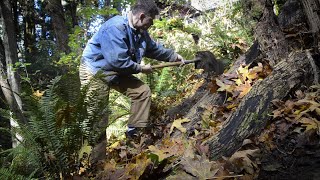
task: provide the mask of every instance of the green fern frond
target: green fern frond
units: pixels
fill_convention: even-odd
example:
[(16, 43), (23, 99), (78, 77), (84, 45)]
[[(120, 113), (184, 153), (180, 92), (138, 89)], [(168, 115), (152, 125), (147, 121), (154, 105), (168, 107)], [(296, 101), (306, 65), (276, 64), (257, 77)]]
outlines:
[(10, 169), (6, 168), (0, 168), (0, 179), (7, 180), (32, 180), (32, 178), (21, 175), (17, 175), (16, 173), (11, 171)]

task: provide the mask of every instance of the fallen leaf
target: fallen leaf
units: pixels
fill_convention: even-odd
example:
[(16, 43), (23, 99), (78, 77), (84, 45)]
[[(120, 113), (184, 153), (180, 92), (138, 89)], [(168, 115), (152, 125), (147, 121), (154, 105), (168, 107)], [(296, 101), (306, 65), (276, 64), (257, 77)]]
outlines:
[(250, 91), (252, 87), (250, 83), (247, 81), (246, 80), (245, 84), (243, 84), (237, 87), (236, 88), (237, 91), (240, 91), (240, 93), (238, 97), (241, 98), (242, 98)]
[(318, 121), (312, 118), (306, 118), (304, 117), (300, 119), (299, 122), (302, 123), (302, 126), (306, 127), (306, 131), (314, 129), (317, 130), (319, 130), (320, 124)]
[(216, 78), (216, 82), (219, 87), (221, 87), (216, 91), (224, 91), (232, 93), (233, 89), (234, 91), (234, 86), (225, 84), (220, 80)]
[(230, 110), (235, 108), (240, 104), (231, 104), (227, 106), (227, 109), (231, 109)]
[(244, 83), (243, 82), (240, 78), (236, 78), (238, 79), (233, 79), (231, 80), (235, 81), (236, 85), (238, 86)]
[(190, 122), (190, 120), (185, 118), (183, 119), (177, 119), (173, 121), (175, 122), (173, 122), (171, 127), (170, 130), (169, 134), (170, 134), (172, 133), (174, 128), (176, 128), (182, 132), (185, 133), (186, 131), (186, 127), (185, 129), (182, 125), (182, 123)]
[(163, 151), (152, 145), (148, 147), (148, 148), (151, 153), (156, 155), (157, 157), (158, 155), (158, 161), (161, 162), (165, 159), (172, 156), (173, 154), (168, 153), (170, 152), (164, 151)]
[(80, 175), (84, 173), (86, 170), (86, 168), (80, 167), (78, 174)]
[(185, 144), (186, 142), (181, 140), (181, 138), (176, 138), (172, 139), (168, 138), (162, 141), (162, 143), (157, 146), (153, 146), (155, 145), (148, 146), (148, 149), (150, 153), (155, 155), (158, 157), (158, 161), (160, 162), (167, 158), (174, 156), (179, 156), (183, 154), (185, 150)]
[(45, 91), (44, 91), (37, 90), (33, 92), (33, 95), (39, 98), (41, 98), (43, 95)]
[(211, 162), (204, 156), (198, 157), (200, 156), (195, 156), (194, 158), (188, 157), (184, 157), (182, 158), (180, 163), (185, 171), (191, 174), (201, 180), (209, 179), (213, 178), (218, 171), (219, 171), (219, 167), (217, 163), (215, 162)]
[(130, 179), (139, 179), (141, 175), (145, 172), (146, 168), (152, 163), (150, 159), (143, 153), (142, 153), (133, 158), (133, 162), (129, 163), (125, 168), (125, 175), (131, 177)]
[(248, 174), (253, 174), (255, 170), (256, 169), (258, 168), (257, 164), (250, 159), (249, 157), (254, 158), (259, 156), (260, 154), (260, 150), (258, 149), (252, 149), (254, 150), (249, 149), (247, 150), (238, 151), (231, 156), (229, 160), (232, 164), (236, 165), (238, 169), (240, 169), (239, 173), (240, 172), (244, 169)]

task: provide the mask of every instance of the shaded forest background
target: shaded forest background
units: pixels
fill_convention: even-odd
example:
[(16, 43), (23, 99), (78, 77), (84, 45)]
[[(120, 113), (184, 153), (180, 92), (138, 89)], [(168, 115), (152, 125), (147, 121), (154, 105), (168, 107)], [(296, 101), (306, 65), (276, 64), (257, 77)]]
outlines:
[[(91, 138), (88, 132), (97, 118), (87, 122), (86, 105), (84, 101), (85, 90), (80, 90), (78, 68), (81, 54), (86, 42), (103, 22), (117, 14), (122, 14), (132, 2), (127, 1), (75, 0), (38, 0), (4, 0), (0, 2), (1, 32), (0, 46), (1, 94), (0, 175), (1, 179), (90, 179), (211, 179), (215, 178), (228, 179), (314, 179), (318, 176), (316, 169), (320, 167), (319, 156), (320, 109), (319, 94), (319, 35), (320, 21), (319, 14), (320, 2), (316, 0), (256, 0), (195, 2), (173, 1), (156, 1), (161, 11), (161, 19), (155, 21), (150, 31), (153, 38), (166, 46), (174, 49), (187, 59), (193, 59), (198, 51), (209, 51), (225, 64), (225, 74), (218, 76), (195, 69), (190, 65), (174, 68), (165, 68), (150, 75), (137, 75), (151, 86), (153, 93), (151, 118), (164, 137), (145, 149), (139, 145), (135, 147), (126, 147), (123, 134), (130, 105), (129, 100), (112, 90), (108, 102), (109, 122), (109, 133), (114, 132), (108, 141), (108, 160), (94, 167), (89, 162)], [(144, 63), (159, 63), (145, 58)]]

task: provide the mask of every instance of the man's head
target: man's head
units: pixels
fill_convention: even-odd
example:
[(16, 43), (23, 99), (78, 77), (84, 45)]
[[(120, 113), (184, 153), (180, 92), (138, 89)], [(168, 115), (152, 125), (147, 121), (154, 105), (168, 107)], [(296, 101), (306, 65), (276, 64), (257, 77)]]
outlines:
[(153, 20), (155, 17), (155, 16), (159, 14), (159, 11), (156, 4), (153, 0), (138, 0), (136, 4), (132, 7), (133, 21), (133, 26), (138, 29), (146, 30), (153, 24)]

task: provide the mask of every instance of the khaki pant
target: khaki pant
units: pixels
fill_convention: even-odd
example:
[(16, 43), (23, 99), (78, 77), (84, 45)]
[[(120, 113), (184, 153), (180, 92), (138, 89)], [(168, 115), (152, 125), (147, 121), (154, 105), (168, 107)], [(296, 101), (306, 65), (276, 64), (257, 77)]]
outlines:
[(130, 98), (131, 99), (131, 103), (130, 116), (128, 122), (128, 127), (144, 127), (148, 126), (148, 121), (151, 102), (151, 91), (148, 85), (144, 84), (142, 81), (135, 77), (131, 75), (129, 76), (122, 76), (117, 79), (118, 84), (112, 84), (110, 88), (114, 89)]
[[(80, 73), (81, 88), (87, 88), (87, 94), (86, 99), (88, 115), (88, 123), (91, 124), (92, 130), (89, 131), (93, 133), (95, 147), (92, 151), (92, 158), (97, 155), (98, 157), (95, 159), (102, 160), (105, 158), (106, 151), (105, 153), (106, 135), (105, 130), (108, 124), (108, 114), (107, 110), (109, 95), (109, 88), (107, 83), (102, 79), (98, 77), (93, 75), (85, 65), (81, 64), (79, 69)], [(141, 80), (131, 75), (126, 76), (119, 76), (116, 82), (109, 85), (112, 88), (125, 95), (131, 99), (131, 103), (130, 116), (128, 120), (128, 127), (144, 127), (148, 126), (148, 120), (151, 102), (151, 91), (148, 85), (144, 84)], [(95, 119), (100, 119), (100, 122), (94, 122)]]

